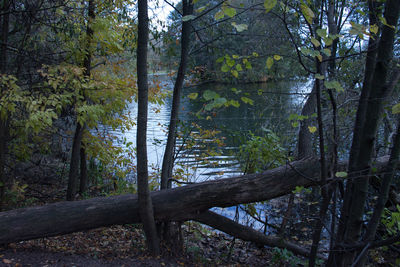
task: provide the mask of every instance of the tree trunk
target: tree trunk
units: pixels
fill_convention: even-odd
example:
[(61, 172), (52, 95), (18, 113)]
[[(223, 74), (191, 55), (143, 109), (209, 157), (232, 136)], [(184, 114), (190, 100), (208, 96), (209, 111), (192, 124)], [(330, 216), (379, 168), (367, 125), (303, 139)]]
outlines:
[[(180, 63), (173, 91), (173, 98), (171, 110), (170, 121), (168, 132), (167, 142), (163, 158), (161, 177), (161, 190), (171, 188), (171, 181), (168, 179), (172, 178), (174, 159), (174, 151), (176, 139), (176, 134), (178, 117), (180, 106), (181, 93), (183, 86), (187, 63), (188, 59), (190, 39), (191, 29), (191, 20), (187, 21), (182, 21), (181, 48)], [(180, 242), (178, 242), (178, 236), (172, 234), (172, 232), (179, 233), (178, 229), (173, 230), (171, 227), (179, 227), (179, 224), (173, 224), (165, 223), (163, 227), (163, 238), (168, 244), (171, 250), (180, 253)], [(190, 0), (182, 0), (183, 16), (191, 15), (193, 12), (193, 2)]]
[[(314, 184), (313, 180), (318, 180), (320, 171), (318, 159), (311, 158), (306, 160), (297, 161), (287, 165), (258, 174), (253, 174), (212, 181), (159, 191), (151, 193), (154, 209), (155, 218), (160, 221), (183, 220), (188, 218), (189, 214), (196, 214), (216, 206), (221, 207), (228, 207), (243, 203), (263, 201), (291, 193), (297, 185), (307, 187)], [(128, 194), (125, 195), (69, 202), (62, 202), (35, 207), (14, 210), (0, 213), (0, 244), (43, 237), (52, 236), (117, 224), (138, 223), (142, 221), (139, 215), (139, 208), (144, 208), (139, 203), (137, 195)], [(384, 163), (377, 163), (381, 166)]]
[[(364, 84), (362, 88), (370, 88), (370, 91), (363, 119), (364, 123), (361, 125), (356, 123), (360, 130), (358, 145), (359, 145), (358, 152), (355, 158), (351, 156), (349, 164), (349, 169), (350, 177), (353, 181), (352, 190), (346, 193), (351, 193), (348, 216), (345, 220), (344, 242), (350, 244), (354, 244), (359, 241), (363, 222), (364, 208), (368, 190), (368, 176), (377, 128), (382, 112), (382, 108), (384, 99), (389, 92), (386, 84), (387, 76), (393, 52), (393, 47), (395, 30), (387, 26), (383, 26), (382, 34), (379, 43), (377, 56), (371, 81)], [(400, 3), (396, 0), (390, 0), (386, 2), (385, 13), (385, 17), (388, 24), (393, 25), (396, 29), (400, 8)], [(352, 263), (355, 255), (354, 252), (345, 252), (344, 255), (336, 259), (336, 264), (340, 266), (344, 265), (348, 265)], [(367, 66), (367, 71), (371, 66)]]
[[(281, 238), (276, 236), (268, 236), (247, 226), (242, 225), (221, 215), (215, 213), (210, 211), (206, 211), (197, 215), (192, 218), (194, 220), (212, 227), (216, 229), (224, 232), (230, 235), (241, 239), (245, 241), (250, 241), (256, 244), (261, 245), (265, 245), (271, 247), (276, 247), (286, 249), (291, 251), (298, 255), (308, 257), (310, 253), (308, 250), (295, 244), (288, 242)], [(322, 257), (320, 254), (318, 257)]]
[[(379, 33), (375, 36), (369, 37), (368, 48), (366, 59), (363, 86), (360, 97), (356, 115), (356, 120), (354, 126), (352, 144), (349, 157), (349, 164), (348, 170), (352, 170), (355, 169), (354, 165), (360, 149), (360, 137), (365, 119), (365, 115), (367, 103), (371, 89), (370, 84), (373, 74), (377, 53), (378, 41), (379, 43)], [(352, 195), (353, 181), (349, 179), (346, 185), (346, 190), (341, 210), (341, 215), (339, 221), (338, 231), (336, 235), (336, 243), (340, 243), (344, 238), (346, 223), (348, 219), (350, 210), (350, 206)], [(369, 17), (370, 25), (376, 24), (378, 21), (378, 11), (379, 9), (377, 5), (379, 5), (376, 1), (368, 0), (369, 8)], [(329, 257), (333, 256), (332, 252)]]
[[(279, 197), (291, 193), (298, 186), (308, 187), (315, 184), (320, 175), (319, 159), (309, 158), (257, 174), (252, 174), (206, 182), (170, 189), (152, 192), (151, 197), (153, 202), (155, 218), (160, 221), (183, 220), (189, 217), (191, 218), (199, 212), (205, 211), (213, 207), (227, 207), (245, 203), (259, 202)], [(62, 202), (35, 207), (19, 209), (0, 213), (0, 245), (18, 241), (53, 236), (117, 224), (140, 223), (138, 195), (127, 194), (105, 198), (99, 198), (70, 202)], [(378, 171), (388, 163), (388, 157), (378, 158), (375, 164)], [(347, 162), (340, 164), (339, 169), (343, 170)]]
[(80, 155), (80, 188), (79, 192), (81, 195), (85, 193), (87, 190), (88, 184), (87, 165), (87, 161), (86, 156), (85, 149), (82, 145), (82, 143), (81, 142)]
[[(76, 193), (77, 189), (77, 182), (79, 170), (80, 170), (80, 188), (79, 192), (83, 194), (86, 190), (87, 180), (87, 171), (86, 154), (82, 144), (83, 136), (84, 130), (85, 132), (86, 125), (81, 125), (77, 122), (76, 130), (74, 136), (72, 149), (71, 156), (69, 176), (67, 192), (67, 200), (75, 200)], [(88, 0), (88, 19), (86, 31), (86, 53), (83, 64), (84, 70), (84, 76), (88, 79), (90, 79), (90, 72), (92, 55), (91, 48), (91, 44), (93, 37), (94, 32), (91, 26), (95, 17), (95, 7), (94, 0)], [(85, 92), (82, 92), (85, 98), (86, 100)]]
[[(88, 5), (88, 21), (86, 31), (86, 55), (84, 60), (83, 65), (85, 69), (84, 74), (90, 82), (91, 70), (92, 52), (91, 45), (93, 38), (94, 32), (92, 26), (94, 22), (95, 18), (95, 5), (94, 0), (89, 0)], [(80, 191), (79, 189), (80, 194), (86, 193), (88, 183), (87, 164), (86, 151), (83, 144), (81, 139), (80, 158)], [(85, 100), (87, 98), (84, 92)], [(81, 130), (85, 130), (86, 126)]]
[[(308, 255), (308, 251), (285, 241), (277, 237), (263, 237), (246, 227), (226, 222), (227, 218), (218, 219), (216, 215), (208, 215), (207, 210), (212, 207), (227, 207), (245, 203), (264, 201), (291, 193), (298, 185), (307, 187), (314, 184), (313, 180), (317, 180), (320, 176), (319, 159), (309, 158), (258, 174), (253, 174), (190, 185), (188, 186), (152, 192), (151, 196), (153, 201), (155, 218), (160, 221), (181, 221), (192, 219), (209, 225), (227, 233), (238, 237), (242, 239), (270, 246), (284, 247), (300, 255)], [(138, 196), (131, 194), (125, 195), (69, 202), (63, 202), (28, 208), (18, 209), (0, 213), (0, 245), (25, 240), (59, 235), (118, 224), (141, 223)], [(376, 163), (378, 171), (387, 164), (388, 158), (384, 157), (379, 159)], [(342, 170), (347, 163), (341, 163)]]
[[(6, 142), (8, 134), (7, 116), (4, 118), (0, 116), (0, 211), (2, 211), (4, 202), (5, 201), (6, 179), (4, 171), (5, 171), (5, 158), (7, 146), (7, 142)], [(5, 12), (2, 18), (1, 43), (0, 60), (0, 74), (7, 74), (7, 47), (9, 31), (9, 13), (8, 13), (10, 5), (9, 1), (5, 0), (2, 4), (1, 12)], [(0, 87), (0, 95), (2, 95), (4, 88)]]
[[(397, 126), (397, 131), (396, 135), (394, 139), (394, 143), (392, 148), (390, 158), (388, 164), (385, 169), (383, 179), (379, 190), (379, 194), (377, 202), (375, 206), (374, 211), (368, 224), (366, 232), (363, 238), (363, 241), (374, 241), (375, 236), (378, 225), (379, 225), (382, 214), (389, 196), (389, 192), (393, 177), (398, 165), (400, 152), (400, 120)], [(360, 264), (357, 266), (364, 266), (366, 258), (365, 256), (360, 260)]]
[[(148, 11), (147, 0), (138, 0), (138, 36), (137, 59), (137, 72), (138, 94), (138, 107), (137, 130), (137, 181), (140, 219), (143, 223), (148, 248), (151, 254), (156, 255), (160, 254), (160, 246), (155, 224), (153, 206), (148, 185), (148, 169), (146, 135), (147, 127), (148, 105), (148, 86), (147, 63), (148, 28)], [(128, 212), (133, 214), (133, 210)]]
[(77, 123), (75, 132), (73, 140), (71, 156), (70, 165), (69, 177), (68, 181), (67, 194), (66, 198), (68, 201), (72, 201), (76, 199), (75, 198), (77, 191), (77, 182), (79, 175), (80, 150), (81, 143), (83, 134), (82, 125), (79, 123)]
[[(165, 189), (170, 187), (171, 183), (168, 183), (168, 181), (172, 176), (173, 163), (176, 134), (177, 123), (180, 106), (181, 91), (183, 86), (188, 57), (191, 29), (191, 20), (182, 22), (181, 47), (181, 54), (179, 67), (173, 91), (173, 97), (170, 120), (167, 142), (164, 154), (162, 167), (161, 180), (161, 189)], [(193, 4), (191, 0), (182, 0), (183, 12), (183, 16), (191, 15), (193, 11)]]
[(313, 88), (307, 99), (305, 104), (302, 109), (301, 116), (308, 116), (308, 118), (300, 121), (300, 127), (298, 136), (297, 149), (297, 154), (296, 158), (300, 159), (308, 157), (313, 156), (314, 152), (313, 151), (312, 133), (309, 131), (308, 126), (310, 126), (312, 120), (311, 115), (315, 113), (316, 107), (316, 96), (315, 98), (316, 90), (316, 85), (314, 84)]

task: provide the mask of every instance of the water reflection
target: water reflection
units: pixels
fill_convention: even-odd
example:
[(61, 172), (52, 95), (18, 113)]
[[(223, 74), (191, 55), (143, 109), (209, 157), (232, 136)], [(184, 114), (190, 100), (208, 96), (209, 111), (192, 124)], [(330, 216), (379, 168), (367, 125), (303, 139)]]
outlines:
[[(294, 145), (296, 129), (291, 126), (288, 118), (291, 113), (298, 113), (305, 91), (308, 87), (304, 83), (288, 81), (266, 83), (234, 85), (212, 83), (195, 86), (184, 87), (181, 104), (182, 108), (179, 117), (181, 127), (185, 126), (190, 128), (193, 122), (204, 130), (216, 130), (220, 131), (217, 137), (224, 138), (225, 147), (215, 147), (215, 144), (210, 144), (203, 140), (199, 140), (199, 145), (193, 148), (181, 150), (177, 162), (186, 163), (188, 169), (192, 174), (193, 181), (214, 179), (222, 174), (226, 177), (240, 173), (239, 166), (235, 157), (235, 152), (250, 132), (256, 135), (262, 135), (264, 130), (269, 129), (278, 135), (286, 148), (291, 149)], [(172, 98), (167, 96), (164, 105), (154, 104), (149, 104), (147, 139), (149, 165), (155, 169), (160, 169), (166, 140), (166, 131), (169, 121)], [(232, 106), (219, 108), (208, 112), (200, 112), (207, 102), (201, 97), (206, 90), (216, 91), (220, 96), (230, 100), (237, 100), (240, 104), (239, 108)], [(136, 142), (136, 127), (124, 133), (110, 130), (111, 133), (118, 137), (116, 142), (122, 144), (124, 139), (128, 142)], [(213, 146), (220, 151), (220, 155), (209, 157), (206, 165), (197, 159), (209, 146)], [(172, 90), (173, 82), (168, 76), (161, 76), (161, 87), (165, 90)], [(137, 113), (137, 104), (133, 102), (128, 105), (128, 110), (134, 117)], [(200, 94), (194, 101), (187, 97), (191, 92)], [(252, 104), (242, 102), (242, 96), (252, 100)], [(182, 144), (182, 140), (177, 140), (178, 149)]]
[[(283, 147), (289, 151), (295, 148), (297, 129), (292, 127), (288, 118), (291, 113), (299, 113), (305, 97), (310, 90), (309, 83), (290, 81), (235, 85), (213, 83), (184, 88), (181, 103), (181, 109), (179, 117), (181, 130), (186, 127), (198, 134), (200, 130), (219, 130), (218, 137), (224, 140), (224, 146), (219, 146), (206, 139), (197, 140), (197, 144), (189, 149), (183, 145), (183, 139), (177, 140), (177, 151), (179, 151), (177, 162), (183, 164), (179, 168), (185, 168), (185, 173), (190, 175), (186, 178), (192, 182), (196, 182), (242, 174), (235, 153), (240, 145), (245, 141), (250, 132), (256, 135), (262, 135), (266, 129), (270, 130), (279, 136)], [(161, 170), (162, 160), (167, 134), (167, 126), (169, 121), (172, 97), (166, 97), (164, 105), (149, 104), (147, 139), (149, 166), (156, 170)], [(240, 107), (228, 106), (206, 112), (202, 111), (207, 103), (202, 96), (206, 90), (212, 90), (228, 100), (235, 100), (240, 103)], [(286, 202), (281, 200), (271, 204), (258, 206), (261, 218), (282, 213), (282, 204)], [(110, 131), (119, 138), (115, 141), (121, 145), (124, 139), (128, 142), (136, 143), (136, 127), (123, 133), (119, 131)], [(260, 230), (264, 227), (261, 223), (250, 219), (241, 212), (238, 219), (242, 224), (252, 224)], [(160, 77), (162, 89), (172, 91), (173, 81), (168, 76)], [(231, 218), (235, 217), (236, 211), (235, 207), (223, 209), (214, 209), (219, 213)], [(199, 157), (211, 147), (221, 153), (209, 157)], [(133, 102), (126, 108), (134, 117), (137, 113), (137, 104)], [(274, 219), (269, 219), (269, 223), (280, 223), (281, 216), (274, 217)], [(198, 93), (198, 97), (193, 100), (187, 96), (192, 93)], [(242, 102), (242, 96), (252, 100), (252, 104)], [(193, 122), (199, 127), (192, 127)], [(269, 232), (274, 229), (265, 230)]]

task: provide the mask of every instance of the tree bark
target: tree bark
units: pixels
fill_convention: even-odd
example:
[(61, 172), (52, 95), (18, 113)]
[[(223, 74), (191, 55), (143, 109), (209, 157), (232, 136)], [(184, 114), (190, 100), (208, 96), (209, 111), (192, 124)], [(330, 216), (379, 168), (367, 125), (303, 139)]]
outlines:
[[(188, 59), (190, 41), (191, 27), (191, 20), (187, 21), (182, 21), (181, 46), (180, 62), (177, 75), (174, 86), (169, 128), (168, 133), (167, 141), (163, 158), (160, 187), (163, 189), (171, 188), (171, 180), (168, 180), (172, 177), (174, 162), (174, 152), (176, 140), (176, 134), (181, 95)], [(166, 222), (163, 227), (163, 238), (168, 244), (170, 248), (180, 254), (180, 242), (178, 242), (177, 237), (172, 235), (172, 232), (179, 233), (179, 230), (175, 229), (175, 231), (170, 227), (179, 227), (179, 224), (174, 225)], [(193, 2), (190, 0), (182, 0), (183, 16), (191, 15), (193, 12)]]
[[(285, 248), (293, 252), (298, 255), (308, 257), (310, 254), (309, 250), (287, 241), (279, 237), (275, 236), (268, 236), (250, 227), (245, 226), (238, 223), (223, 216), (210, 211), (206, 211), (197, 215), (192, 218), (194, 220), (212, 227), (216, 229), (224, 232), (230, 235), (241, 239), (245, 241), (250, 241), (257, 244), (264, 245), (271, 247)], [(320, 254), (318, 257), (322, 257)]]
[[(7, 117), (4, 118), (0, 117), (0, 211), (2, 211), (5, 198), (6, 180), (4, 172), (5, 170), (5, 158), (7, 146), (8, 128)], [(5, 13), (2, 17), (1, 41), (0, 62), (0, 74), (7, 74), (7, 47), (9, 31), (9, 15), (8, 11), (10, 6), (9, 0), (4, 0), (0, 10)], [(0, 97), (5, 89), (1, 85), (0, 84)]]
[[(243, 239), (271, 246), (284, 246), (296, 253), (303, 255), (304, 250), (291, 249), (290, 243), (284, 242), (280, 238), (255, 236), (254, 232), (246, 228), (238, 229), (230, 223), (225, 223), (220, 220), (201, 214), (212, 207), (227, 207), (239, 204), (263, 201), (291, 193), (298, 186), (311, 186), (320, 176), (319, 159), (309, 158), (257, 174), (253, 174), (190, 185), (182, 187), (152, 192), (151, 196), (153, 201), (155, 218), (160, 221), (182, 221), (190, 219), (199, 221)], [(0, 213), (0, 245), (20, 241), (53, 236), (119, 224), (138, 223), (142, 222), (139, 210), (140, 206), (137, 195), (128, 194), (104, 198), (95, 198), (87, 200), (61, 202), (34, 207), (19, 209)], [(389, 157), (379, 158), (376, 164), (378, 171), (387, 164)], [(340, 163), (342, 170), (348, 163)]]
[[(379, 43), (379, 33), (373, 38), (369, 38), (365, 67), (363, 85), (358, 105), (354, 127), (353, 136), (349, 159), (350, 164), (348, 168), (349, 172), (355, 168), (354, 165), (360, 149), (360, 137), (365, 119), (365, 115), (368, 98), (371, 90), (370, 83), (372, 78), (376, 60), (378, 43)], [(353, 182), (351, 179), (347, 181), (345, 194), (341, 210), (341, 215), (339, 220), (338, 231), (336, 235), (336, 242), (339, 243), (344, 239), (345, 229), (346, 225), (345, 224), (349, 216), (351, 199), (352, 198)], [(378, 4), (376, 1), (368, 0), (369, 10), (369, 17), (370, 25), (376, 24), (378, 20)], [(333, 256), (332, 252), (330, 256)]]
[(70, 165), (68, 184), (67, 191), (66, 200), (71, 201), (75, 200), (75, 198), (77, 191), (77, 182), (79, 175), (80, 150), (81, 143), (83, 134), (82, 126), (81, 124), (77, 122), (76, 128), (73, 140), (71, 156)]
[[(170, 187), (171, 183), (168, 183), (169, 178), (172, 178), (172, 174), (174, 153), (178, 115), (180, 107), (180, 102), (181, 94), (187, 65), (191, 30), (191, 20), (182, 22), (181, 47), (181, 54), (179, 67), (173, 91), (173, 98), (171, 111), (169, 128), (167, 142), (164, 154), (162, 166), (161, 181), (161, 189), (165, 189)], [(183, 12), (183, 16), (190, 15), (193, 13), (193, 4), (191, 0), (182, 0)]]
[[(92, 46), (91, 44), (93, 39), (94, 31), (92, 27), (96, 16), (95, 13), (95, 5), (94, 0), (89, 0), (88, 5), (88, 19), (86, 31), (86, 55), (83, 64), (84, 70), (84, 77), (85, 75), (90, 82), (91, 73), (92, 51)], [(83, 143), (81, 139), (80, 156), (80, 191), (79, 189), (80, 194), (86, 193), (88, 183), (87, 164), (86, 150)], [(88, 100), (86, 96), (85, 91), (84, 93), (85, 99)], [(84, 131), (87, 125), (81, 130)]]
[[(378, 225), (379, 225), (382, 214), (389, 196), (389, 192), (393, 177), (398, 165), (400, 152), (400, 120), (397, 126), (397, 131), (396, 135), (394, 139), (394, 143), (392, 148), (390, 158), (388, 164), (385, 169), (383, 179), (380, 187), (378, 199), (376, 204), (374, 208), (374, 211), (369, 222), (368, 223), (366, 232), (362, 240), (369, 242), (374, 241), (375, 236)], [(364, 266), (366, 258), (365, 256), (361, 258), (359, 266)]]
[[(297, 161), (287, 165), (261, 173), (241, 176), (196, 184), (154, 192), (151, 193), (155, 218), (160, 221), (183, 220), (187, 218), (189, 214), (205, 211), (213, 207), (228, 207), (243, 203), (263, 201), (291, 193), (297, 185), (307, 187), (314, 184), (313, 179), (318, 180), (320, 171), (318, 159), (311, 158), (306, 160)], [(129, 194), (125, 195), (68, 202), (62, 202), (35, 207), (14, 210), (0, 213), (0, 244), (4, 244), (24, 240), (52, 236), (117, 224), (140, 223), (139, 208), (144, 207), (139, 204), (138, 195)]]
[(87, 166), (87, 162), (85, 149), (81, 142), (80, 155), (80, 187), (79, 192), (81, 195), (85, 193), (87, 191), (88, 183)]
[[(349, 202), (349, 216), (345, 219), (344, 243), (353, 244), (359, 241), (363, 222), (364, 208), (368, 190), (368, 176), (377, 128), (382, 112), (383, 100), (388, 93), (387, 76), (393, 53), (393, 49), (395, 30), (387, 26), (383, 26), (381, 38), (380, 38), (373, 76), (370, 82), (363, 85), (371, 88), (364, 116), (364, 122), (362, 126), (359, 138), (359, 152), (355, 158), (350, 158), (349, 167), (350, 178), (354, 178), (351, 193), (351, 202)], [(400, 8), (400, 2), (395, 0), (390, 0), (386, 2), (384, 15), (388, 24), (393, 25), (396, 29)], [(336, 260), (339, 266), (352, 264), (355, 256), (354, 252), (345, 253)]]
[[(147, 129), (148, 105), (148, 85), (147, 62), (148, 28), (148, 9), (147, 0), (138, 0), (138, 36), (137, 59), (137, 72), (138, 94), (138, 107), (137, 130), (137, 137), (136, 141), (137, 147), (137, 180), (139, 208), (140, 217), (145, 231), (147, 246), (151, 254), (156, 255), (160, 254), (160, 246), (155, 223), (152, 200), (150, 196), (150, 191), (148, 185), (148, 172), (147, 149), (147, 137), (146, 133)], [(129, 213), (135, 212), (132, 209)]]
[[(68, 185), (67, 192), (67, 200), (75, 200), (77, 189), (77, 184), (78, 174), (80, 171), (80, 188), (79, 192), (83, 194), (86, 190), (87, 178), (87, 169), (86, 154), (82, 144), (83, 136), (86, 126), (86, 124), (82, 125), (77, 124), (72, 146), (70, 166)], [(91, 62), (92, 58), (91, 45), (94, 33), (92, 27), (93, 20), (95, 19), (95, 5), (94, 0), (88, 0), (88, 20), (86, 30), (86, 40), (85, 57), (83, 63), (84, 70), (83, 74), (89, 81), (90, 77)], [(85, 97), (86, 100), (85, 92), (81, 92)]]
[(304, 120), (300, 121), (300, 127), (298, 136), (297, 149), (297, 158), (299, 159), (313, 156), (314, 154), (313, 149), (312, 134), (309, 130), (308, 127), (313, 119), (312, 120), (311, 115), (315, 113), (316, 107), (316, 96), (315, 98), (316, 90), (316, 85), (314, 84), (313, 88), (307, 99), (305, 104), (303, 107), (301, 114), (303, 116), (308, 116), (308, 118)]

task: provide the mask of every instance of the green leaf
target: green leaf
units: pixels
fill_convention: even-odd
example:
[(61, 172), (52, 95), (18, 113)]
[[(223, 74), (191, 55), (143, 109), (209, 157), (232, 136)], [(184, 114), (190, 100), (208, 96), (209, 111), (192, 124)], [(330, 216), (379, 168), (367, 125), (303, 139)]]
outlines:
[(393, 29), (394, 29), (396, 28), (392, 25), (389, 25), (387, 22), (386, 18), (381, 16), (380, 15), (379, 20), (380, 20), (382, 24)]
[(235, 64), (235, 60), (234, 60), (230, 58), (226, 60), (226, 62), (229, 67), (233, 67)]
[(314, 52), (310, 49), (303, 47), (301, 47), (300, 51), (305, 55), (312, 55), (313, 53)]
[(336, 172), (335, 175), (336, 177), (341, 178), (346, 178), (348, 176), (347, 172)]
[(316, 47), (319, 47), (321, 44), (318, 40), (313, 37), (311, 39), (312, 44)]
[(215, 106), (219, 107), (220, 106), (221, 106), (227, 102), (227, 99), (223, 97), (218, 97), (220, 98), (216, 98), (214, 101)]
[(207, 8), (208, 4), (207, 5), (200, 7), (195, 10), (197, 13), (201, 13), (202, 12)]
[(252, 69), (252, 66), (250, 62), (246, 60), (247, 61), (243, 61), (245, 65), (246, 69)]
[(268, 56), (266, 63), (267, 68), (270, 69), (272, 68), (270, 67), (272, 67), (274, 62), (273, 58), (269, 57)]
[(340, 83), (338, 81), (332, 80), (334, 81), (325, 81), (324, 84), (327, 89), (335, 89), (339, 92), (344, 92), (344, 90)]
[(236, 67), (237, 72), (238, 71), (242, 71), (243, 69), (242, 70), (242, 65), (241, 64), (237, 64)]
[(227, 72), (231, 69), (230, 68), (228, 65), (225, 64), (221, 67), (221, 71), (223, 72)]
[(212, 99), (218, 98), (219, 96), (220, 95), (215, 92), (210, 90), (206, 90), (203, 94), (203, 98), (207, 101), (211, 100)]
[(373, 25), (371, 25), (369, 31), (371, 32), (369, 33), (377, 34), (379, 29), (379, 27), (375, 24)]
[(234, 17), (236, 14), (236, 9), (230, 7), (224, 6), (223, 5), (222, 9), (225, 15), (226, 15), (230, 17)]
[(306, 20), (309, 24), (312, 24), (312, 22), (315, 16), (313, 12), (306, 4), (302, 3), (300, 7), (301, 9), (301, 11)]
[(197, 17), (193, 15), (187, 15), (182, 17), (182, 21), (185, 22), (192, 20)]
[(303, 186), (297, 186), (296, 185), (295, 190), (292, 191), (292, 193), (297, 194), (297, 193), (301, 193), (304, 188)]
[(314, 126), (308, 126), (309, 132), (312, 133), (316, 132), (317, 128)]
[(400, 103), (397, 104), (392, 107), (392, 114), (396, 114), (400, 113)]
[(349, 31), (349, 34), (353, 35), (357, 35), (362, 39), (364, 38), (365, 28), (365, 26), (361, 24), (351, 21), (350, 22), (350, 23), (352, 27)]
[(231, 74), (236, 78), (238, 78), (239, 75), (237, 70), (231, 70)]
[(355, 11), (363, 16), (366, 16), (366, 13), (363, 11), (359, 9), (358, 9)]
[(235, 27), (235, 28), (238, 32), (242, 32), (248, 29), (248, 25), (246, 24), (237, 24), (234, 22), (232, 22), (231, 25)]
[(239, 106), (240, 108), (240, 103), (238, 101), (234, 100), (230, 100), (229, 103), (231, 105), (234, 107), (238, 108)]
[(215, 61), (218, 63), (222, 63), (225, 59), (225, 57), (224, 56), (219, 58)]
[(208, 103), (210, 104), (208, 104), (203, 108), (207, 111), (210, 111), (215, 107), (213, 103)]
[(315, 78), (321, 80), (325, 79), (325, 76), (320, 74), (315, 74)]
[(279, 55), (274, 55), (274, 60), (279, 61), (282, 57)]
[(236, 94), (240, 93), (242, 91), (237, 89), (237, 88), (231, 88), (231, 91), (235, 93)]
[(326, 46), (328, 46), (332, 45), (333, 41), (333, 39), (329, 37), (327, 37), (323, 39)]
[(214, 17), (216, 20), (220, 20), (220, 19), (224, 18), (225, 15), (223, 11), (221, 10), (217, 12), (214, 16)]
[(325, 38), (327, 35), (327, 29), (317, 29), (316, 31), (317, 35), (321, 37), (321, 38)]
[(266, 13), (267, 13), (273, 9), (277, 3), (277, 0), (264, 0), (264, 6)]
[(241, 97), (241, 99), (244, 103), (252, 105), (254, 104), (254, 101), (252, 99), (245, 97)]
[(198, 97), (198, 93), (190, 93), (188, 96), (189, 99), (194, 100)]
[(322, 51), (325, 55), (330, 56), (331, 56), (331, 50), (327, 48), (324, 48)]

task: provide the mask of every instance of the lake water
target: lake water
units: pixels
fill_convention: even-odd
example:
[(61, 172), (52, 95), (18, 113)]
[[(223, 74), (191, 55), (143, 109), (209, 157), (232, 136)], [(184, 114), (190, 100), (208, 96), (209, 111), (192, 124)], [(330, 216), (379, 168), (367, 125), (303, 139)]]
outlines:
[[(181, 109), (179, 117), (181, 128), (188, 127), (195, 136), (201, 131), (212, 130), (220, 131), (217, 136), (223, 138), (224, 146), (219, 146), (207, 139), (194, 140), (194, 145), (189, 148), (182, 146), (185, 138), (177, 140), (177, 150), (179, 154), (177, 158), (177, 168), (184, 169), (186, 175), (185, 180), (192, 182), (197, 182), (242, 174), (235, 152), (244, 141), (250, 132), (256, 135), (263, 135), (267, 129), (273, 132), (280, 138), (283, 147), (289, 151), (293, 150), (296, 145), (297, 129), (293, 127), (288, 119), (291, 113), (299, 113), (305, 97), (310, 91), (311, 86), (305, 82), (283, 81), (255, 84), (244, 84), (236, 85), (212, 83), (185, 87), (182, 92)], [(161, 168), (169, 121), (172, 96), (166, 98), (163, 105), (149, 103), (147, 140), (149, 167), (149, 171), (159, 171)], [(204, 100), (202, 96), (206, 90), (210, 90), (229, 100), (237, 100), (240, 104), (239, 108), (232, 106), (219, 108), (208, 112), (200, 112), (208, 102)], [(269, 223), (279, 224), (282, 218), (281, 213), (286, 204), (281, 201), (257, 206), (259, 213), (258, 217), (263, 220), (268, 216)], [(136, 127), (124, 133), (110, 130), (110, 133), (118, 137), (116, 142), (122, 145), (124, 141), (136, 143)], [(265, 226), (241, 212), (237, 217), (242, 224), (250, 225), (261, 230)], [(165, 92), (171, 92), (173, 85), (173, 80), (167, 76), (155, 77)], [(295, 206), (293, 224), (300, 224), (294, 229), (304, 228), (303, 213)], [(236, 217), (236, 207), (222, 209), (218, 208), (212, 209), (232, 219)], [(134, 117), (137, 113), (137, 104), (133, 101), (127, 109)], [(203, 156), (209, 149), (220, 152), (216, 155)], [(193, 93), (198, 93), (198, 97), (194, 101), (187, 96)], [(242, 102), (242, 96), (252, 100), (252, 104)], [(193, 127), (193, 123), (198, 126)], [(267, 229), (268, 233), (272, 229)]]
[[(193, 182), (201, 181), (240, 174), (241, 172), (235, 152), (250, 132), (261, 136), (266, 129), (270, 130), (278, 135), (286, 148), (290, 149), (294, 147), (297, 129), (293, 128), (287, 117), (292, 113), (298, 113), (299, 109), (309, 88), (304, 83), (288, 81), (255, 84), (242, 84), (238, 85), (211, 83), (195, 86), (186, 86), (182, 91), (181, 110), (179, 115), (181, 130), (185, 127), (191, 131), (194, 136), (198, 135), (199, 131), (214, 130), (219, 131), (218, 137), (223, 139), (224, 146), (219, 146), (207, 139), (194, 140), (195, 144), (189, 149), (183, 145), (183, 139), (177, 139), (177, 150), (180, 150), (177, 160), (181, 168), (185, 167), (190, 176), (185, 178)], [(163, 105), (149, 103), (149, 109), (147, 138), (149, 167), (153, 170), (160, 170), (162, 163), (162, 159), (167, 136), (166, 132), (169, 121), (172, 96), (166, 98)], [(240, 104), (239, 108), (232, 106), (215, 109), (209, 112), (200, 112), (207, 102), (201, 97), (206, 90), (210, 90), (229, 100), (236, 100)], [(136, 127), (123, 133), (116, 131), (110, 132), (119, 138), (115, 141), (121, 144), (125, 138), (127, 142), (136, 142)], [(173, 87), (173, 79), (165, 75), (156, 77), (163, 91), (171, 91)], [(137, 113), (137, 104), (133, 101), (128, 107), (128, 110), (134, 117)], [(204, 158), (204, 154), (211, 149), (218, 151), (218, 155), (209, 155)], [(198, 97), (193, 100), (188, 97), (192, 93), (198, 93)], [(244, 103), (242, 97), (251, 99), (253, 103)]]

